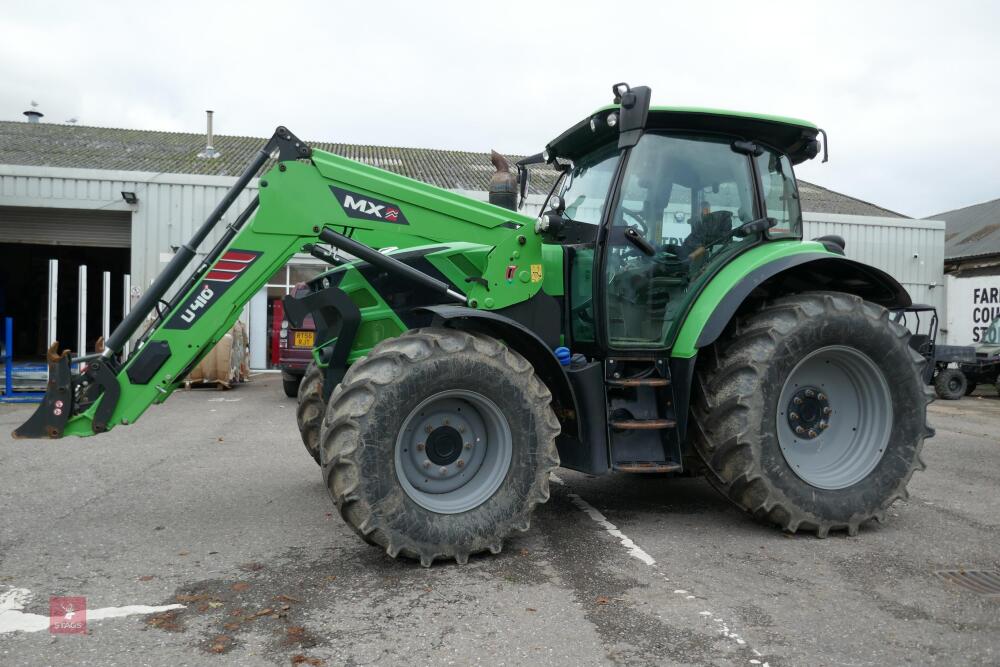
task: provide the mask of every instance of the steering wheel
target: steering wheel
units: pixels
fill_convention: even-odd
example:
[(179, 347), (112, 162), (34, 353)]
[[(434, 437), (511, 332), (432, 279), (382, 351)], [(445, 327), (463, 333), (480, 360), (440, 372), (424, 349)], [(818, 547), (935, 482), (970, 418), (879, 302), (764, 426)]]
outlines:
[(636, 221), (637, 225), (634, 225), (644, 238), (647, 236), (649, 231), (648, 226), (643, 215), (637, 211), (628, 208), (622, 205), (621, 209), (622, 213), (628, 215)]

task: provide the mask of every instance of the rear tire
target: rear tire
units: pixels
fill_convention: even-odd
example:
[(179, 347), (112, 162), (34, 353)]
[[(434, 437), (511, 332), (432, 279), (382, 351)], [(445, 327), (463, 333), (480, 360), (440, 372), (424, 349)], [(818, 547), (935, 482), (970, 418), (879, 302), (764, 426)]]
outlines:
[(323, 386), (324, 376), (323, 369), (313, 360), (309, 364), (298, 388), (298, 402), (296, 416), (301, 439), (307, 451), (317, 464), (321, 464), (319, 449), (319, 435), (326, 408), (326, 402), (323, 396)]
[[(740, 508), (789, 532), (809, 529), (824, 538), (831, 529), (845, 529), (854, 536), (862, 523), (872, 518), (882, 521), (888, 507), (898, 498), (907, 498), (906, 485), (914, 470), (925, 468), (919, 454), (925, 437), (932, 433), (925, 425), (928, 396), (920, 374), (925, 360), (908, 346), (908, 330), (889, 321), (888, 311), (852, 295), (834, 292), (812, 292), (779, 298), (758, 311), (734, 321), (716, 344), (702, 351), (698, 363), (692, 412), (692, 442), (709, 469), (707, 480)], [(791, 430), (805, 424), (804, 433)]]
[(426, 567), (439, 558), (452, 558), (464, 564), (470, 555), (487, 550), (499, 554), (504, 539), (513, 531), (528, 531), (532, 509), (549, 498), (549, 473), (559, 465), (555, 442), (560, 426), (550, 406), (551, 394), (525, 359), (493, 338), (447, 329), (421, 329), (380, 343), (362, 360), (353, 364), (330, 398), (320, 437), (324, 474), (334, 502), (347, 523), (366, 541), (383, 547), (389, 556), (418, 559)]
[(945, 368), (938, 372), (934, 382), (935, 387), (935, 391), (938, 397), (945, 400), (958, 400), (972, 391), (967, 391), (967, 379), (960, 369)]

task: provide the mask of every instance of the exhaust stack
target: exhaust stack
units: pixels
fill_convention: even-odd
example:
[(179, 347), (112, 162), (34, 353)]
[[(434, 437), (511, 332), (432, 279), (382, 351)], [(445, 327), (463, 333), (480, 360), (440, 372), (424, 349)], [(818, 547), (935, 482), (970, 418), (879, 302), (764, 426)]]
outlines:
[(196, 155), (200, 158), (207, 158), (211, 159), (220, 157), (221, 153), (213, 147), (214, 140), (213, 127), (213, 116), (214, 112), (211, 110), (206, 110), (207, 120), (207, 128), (206, 147)]
[(517, 179), (510, 171), (509, 161), (502, 155), (492, 150), (490, 159), (496, 171), (491, 177), (488, 192), (488, 200), (492, 204), (513, 210), (517, 210)]

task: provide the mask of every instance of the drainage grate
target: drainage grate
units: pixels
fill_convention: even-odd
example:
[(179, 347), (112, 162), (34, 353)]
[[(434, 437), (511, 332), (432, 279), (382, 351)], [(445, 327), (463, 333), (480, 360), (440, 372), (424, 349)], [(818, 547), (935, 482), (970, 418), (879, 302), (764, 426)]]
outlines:
[(1000, 572), (983, 570), (942, 570), (934, 573), (944, 580), (981, 595), (986, 596), (1000, 597)]

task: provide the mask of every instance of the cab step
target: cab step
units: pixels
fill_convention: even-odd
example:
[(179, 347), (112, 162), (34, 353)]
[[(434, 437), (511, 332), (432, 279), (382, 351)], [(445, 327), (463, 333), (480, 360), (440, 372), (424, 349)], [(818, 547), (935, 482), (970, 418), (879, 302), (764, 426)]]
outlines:
[(670, 462), (651, 462), (642, 461), (638, 462), (619, 462), (614, 465), (615, 470), (622, 472), (633, 473), (659, 473), (680, 472), (683, 468), (681, 464)]
[(614, 387), (622, 387), (627, 388), (648, 386), (649, 387), (664, 387), (669, 386), (670, 382), (669, 378), (657, 377), (650, 377), (648, 378), (639, 378), (611, 379), (607, 381), (609, 386)]
[(618, 430), (654, 430), (675, 428), (676, 424), (676, 420), (663, 418), (661, 419), (647, 419), (643, 420), (633, 419), (629, 419), (611, 420), (611, 427)]

